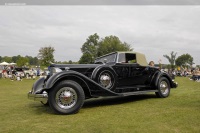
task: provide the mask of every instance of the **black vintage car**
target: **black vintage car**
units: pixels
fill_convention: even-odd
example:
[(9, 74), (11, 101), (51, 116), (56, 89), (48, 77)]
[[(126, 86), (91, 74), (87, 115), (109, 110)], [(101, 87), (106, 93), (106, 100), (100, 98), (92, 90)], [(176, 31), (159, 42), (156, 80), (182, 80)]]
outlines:
[(148, 66), (145, 56), (143, 54), (135, 52), (114, 52), (109, 54), (102, 56), (96, 59), (94, 64), (54, 64), (50, 65), (50, 75), (45, 78), (41, 78), (36, 81), (33, 86), (31, 91), (28, 94), (28, 98), (36, 101), (40, 101), (45, 104), (49, 104), (52, 109), (57, 113), (62, 114), (70, 114), (75, 113), (79, 111), (83, 104), (85, 99), (91, 98), (95, 98), (105, 96), (124, 96), (140, 94), (146, 93), (153, 92), (159, 97), (164, 98), (169, 96), (170, 92), (170, 88), (176, 88), (178, 84), (174, 82), (168, 74), (161, 71), (157, 68)]

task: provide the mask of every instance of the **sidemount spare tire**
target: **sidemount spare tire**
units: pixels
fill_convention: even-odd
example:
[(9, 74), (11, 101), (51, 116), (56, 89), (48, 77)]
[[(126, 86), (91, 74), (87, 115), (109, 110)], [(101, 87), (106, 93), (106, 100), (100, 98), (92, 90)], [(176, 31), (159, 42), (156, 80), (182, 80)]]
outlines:
[(107, 67), (100, 67), (102, 68), (95, 69), (92, 74), (92, 76), (91, 76), (93, 80), (97, 82), (99, 84), (106, 89), (110, 90), (114, 90), (116, 88), (117, 82), (117, 76), (115, 72), (111, 68)]

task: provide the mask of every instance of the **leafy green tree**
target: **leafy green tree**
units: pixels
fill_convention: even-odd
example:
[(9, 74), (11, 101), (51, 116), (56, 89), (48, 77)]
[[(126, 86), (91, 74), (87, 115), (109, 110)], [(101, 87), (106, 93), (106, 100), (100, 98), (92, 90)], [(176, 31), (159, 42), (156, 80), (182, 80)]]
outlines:
[(24, 66), (29, 65), (29, 59), (25, 57), (20, 57), (17, 61), (17, 66), (21, 67)]
[(124, 43), (121, 42), (118, 37), (114, 36), (108, 36), (100, 40), (99, 39), (100, 37), (95, 33), (94, 35), (90, 35), (87, 39), (86, 41), (83, 45), (81, 49), (81, 50), (83, 54), (80, 59), (79, 62), (81, 64), (85, 64), (94, 62), (95, 58), (111, 52), (120, 51), (131, 51), (133, 50), (128, 43), (124, 42)]
[(14, 56), (12, 57), (12, 61), (16, 63), (17, 61), (21, 56), (19, 54), (18, 56)]
[(0, 55), (0, 62), (2, 62), (2, 57)]
[(185, 67), (189, 65), (191, 66), (195, 63), (193, 63), (193, 58), (190, 54), (186, 53), (188, 54), (184, 54), (180, 56), (175, 60), (177, 61), (175, 61), (177, 66), (184, 66)]
[(166, 55), (162, 55), (166, 58), (167, 58), (170, 64), (172, 69), (175, 68), (175, 63), (177, 52), (176, 54), (173, 50), (170, 54), (170, 56)]
[(94, 62), (94, 59), (91, 54), (87, 53), (84, 53), (81, 57), (79, 61), (79, 64), (88, 64)]
[(51, 63), (52, 62), (56, 61), (54, 59), (54, 55), (55, 49), (53, 47), (49, 46), (50, 47), (42, 47), (39, 49), (38, 58), (40, 61), (41, 65), (45, 66), (49, 66)]
[(32, 60), (33, 61), (29, 63), (32, 65), (39, 65), (39, 59), (36, 57), (35, 56)]
[(37, 57), (28, 56), (24, 56), (29, 59), (29, 64), (32, 65), (39, 65), (39, 62)]
[(5, 56), (2, 58), (2, 62), (3, 61), (10, 63), (12, 62), (12, 57)]
[(69, 64), (73, 64), (72, 60), (69, 60), (68, 64), (69, 62)]
[[(86, 64), (84, 63), (89, 63), (93, 62), (96, 57), (97, 57), (97, 53), (99, 45), (99, 37), (96, 32), (95, 34), (91, 35), (87, 38), (85, 43), (82, 45), (81, 50), (83, 54), (80, 59), (79, 62), (79, 63), (84, 64), (82, 63)], [(89, 58), (89, 59), (86, 58), (90, 57)]]
[(134, 50), (130, 47), (130, 45), (125, 42), (123, 44), (118, 37), (114, 36), (110, 35), (112, 36), (108, 36), (104, 38), (106, 39), (103, 39), (100, 43), (98, 50), (98, 54), (96, 55), (101, 56), (102, 56), (102, 55), (117, 51), (130, 51)]

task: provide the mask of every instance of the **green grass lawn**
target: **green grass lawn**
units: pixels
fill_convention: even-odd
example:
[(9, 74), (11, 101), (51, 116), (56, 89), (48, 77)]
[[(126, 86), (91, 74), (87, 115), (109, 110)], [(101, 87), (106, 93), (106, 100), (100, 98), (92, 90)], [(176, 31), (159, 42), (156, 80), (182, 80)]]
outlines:
[(56, 133), (54, 132), (60, 133), (62, 132), (67, 133), (71, 132), (86, 133), (147, 133), (188, 133), (186, 132), (196, 133), (200, 133), (200, 82), (191, 81), (187, 78), (183, 77), (179, 77), (175, 79), (179, 84), (179, 88), (171, 90), (171, 95), (167, 98), (156, 98), (155, 94), (140, 95), (134, 96), (91, 99), (86, 101), (84, 105), (78, 113), (73, 115), (55, 115), (48, 106), (43, 106), (41, 103), (33, 101), (27, 99), (27, 92), (31, 89), (32, 85), (35, 80), (11, 81), (7, 79), (0, 79), (0, 133)]

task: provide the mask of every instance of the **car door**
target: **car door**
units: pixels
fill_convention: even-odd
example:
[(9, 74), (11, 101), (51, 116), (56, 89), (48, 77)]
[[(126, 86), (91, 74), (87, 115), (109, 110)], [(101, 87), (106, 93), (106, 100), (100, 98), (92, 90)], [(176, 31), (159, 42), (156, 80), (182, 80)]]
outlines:
[(149, 68), (145, 66), (135, 65), (134, 64), (130, 66), (130, 74), (131, 72), (130, 77), (131, 82), (130, 85), (142, 85), (140, 86), (148, 85), (149, 83), (148, 81), (150, 73), (148, 69)]
[(124, 86), (126, 87), (131, 86), (129, 87), (134, 86), (142, 85), (147, 85), (148, 83), (149, 73), (150, 75), (148, 68), (143, 66), (140, 66), (140, 65), (136, 63), (130, 64), (117, 63), (114, 67), (113, 67), (116, 72), (118, 76), (118, 86)]

